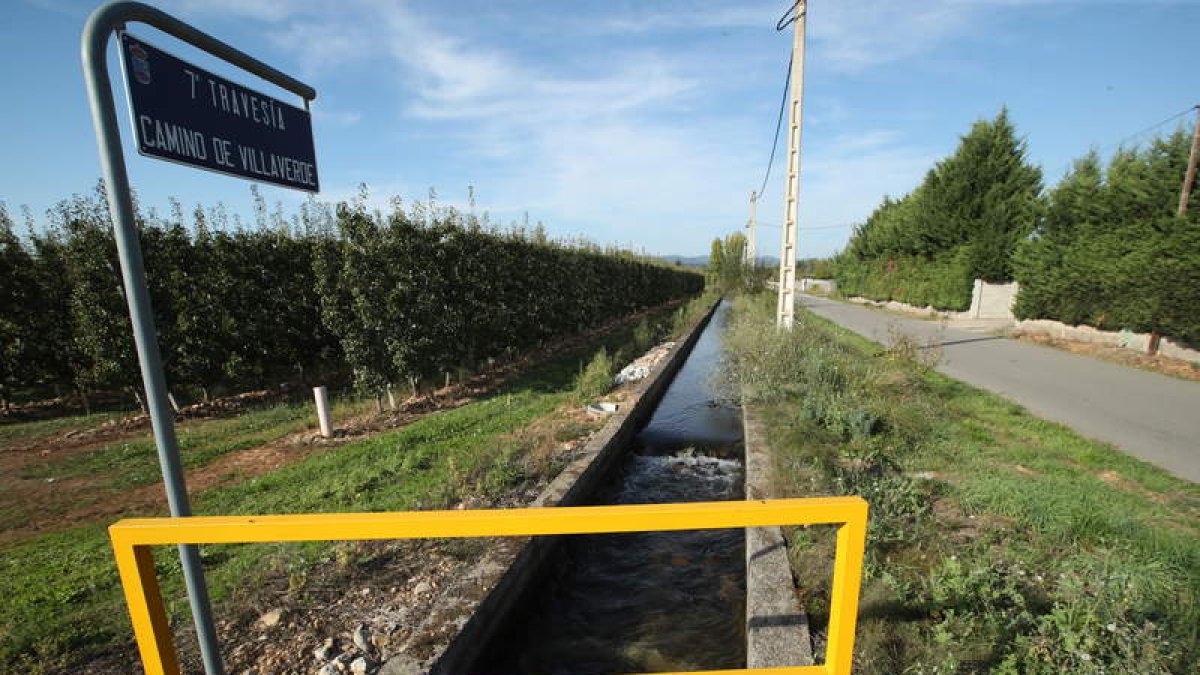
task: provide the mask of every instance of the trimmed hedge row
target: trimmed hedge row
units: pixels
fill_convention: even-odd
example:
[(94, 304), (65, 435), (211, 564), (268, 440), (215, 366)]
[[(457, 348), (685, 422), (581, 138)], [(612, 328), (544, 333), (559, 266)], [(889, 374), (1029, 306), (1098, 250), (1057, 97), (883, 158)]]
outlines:
[[(703, 275), (610, 249), (548, 241), (541, 229), (503, 232), (471, 216), (418, 203), (407, 212), (397, 204), (389, 214), (368, 211), (361, 200), (335, 207), (311, 202), (288, 220), (279, 211), (269, 216), (259, 197), (259, 220), (254, 230), (229, 223), (221, 208), (195, 210), (189, 228), (177, 204), (170, 218), (139, 216), (143, 253), (170, 387), (200, 396), (350, 371), (361, 388), (378, 392), (388, 385), (418, 381), (461, 369), (474, 370), (488, 359), (535, 346), (550, 337), (573, 334), (618, 316), (702, 291)], [(0, 402), (44, 397), (61, 391), (138, 390), (140, 383), (113, 240), (102, 193), (63, 201), (52, 211), (50, 228), (21, 238), (0, 204)]]
[(847, 296), (859, 296), (879, 301), (893, 300), (920, 306), (932, 306), (939, 309), (954, 311), (964, 311), (970, 307), (973, 282), (970, 275), (967, 249), (961, 248), (953, 254), (931, 259), (910, 256), (887, 259), (839, 260), (837, 271), (838, 291)]

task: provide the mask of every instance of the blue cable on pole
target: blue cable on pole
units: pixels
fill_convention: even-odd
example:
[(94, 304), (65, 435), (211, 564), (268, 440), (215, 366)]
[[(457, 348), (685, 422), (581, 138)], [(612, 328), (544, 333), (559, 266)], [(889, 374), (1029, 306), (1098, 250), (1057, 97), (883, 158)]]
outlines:
[(773, 165), (777, 149), (780, 132), (788, 98), (792, 68), (791, 58), (789, 56), (787, 71), (781, 100), (778, 115), (771, 152), (767, 167), (761, 187), (757, 194), (757, 199), (761, 199), (766, 187)]
[(804, 12), (807, 8), (800, 9), (801, 4), (805, 4), (805, 0), (796, 0), (793, 4), (783, 15), (776, 24), (776, 31), (782, 31), (797, 20)]

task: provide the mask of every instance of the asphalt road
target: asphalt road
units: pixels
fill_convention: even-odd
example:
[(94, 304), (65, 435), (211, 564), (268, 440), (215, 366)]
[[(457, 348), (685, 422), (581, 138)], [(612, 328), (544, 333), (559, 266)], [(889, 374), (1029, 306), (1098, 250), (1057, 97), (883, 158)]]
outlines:
[(1068, 425), (1083, 436), (1111, 443), (1126, 453), (1152, 463), (1193, 482), (1200, 482), (1200, 382), (1187, 381), (1046, 347), (993, 336), (984, 333), (945, 327), (937, 322), (901, 317), (873, 309), (797, 294), (797, 304), (873, 340), (885, 343), (893, 326), (923, 342), (933, 339), (941, 343), (944, 355), (938, 370), (946, 375), (1002, 395), (1043, 418)]

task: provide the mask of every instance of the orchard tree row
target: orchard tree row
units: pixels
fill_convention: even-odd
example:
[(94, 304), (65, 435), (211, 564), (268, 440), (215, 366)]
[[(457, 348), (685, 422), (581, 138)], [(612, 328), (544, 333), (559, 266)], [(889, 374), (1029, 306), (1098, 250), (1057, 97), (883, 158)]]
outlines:
[[(166, 217), (138, 212), (140, 238), (169, 386), (175, 391), (206, 398), (211, 394), (350, 373), (360, 389), (376, 394), (397, 383), (410, 386), (445, 373), (476, 369), (487, 360), (533, 347), (551, 337), (576, 333), (635, 310), (699, 292), (705, 280), (699, 274), (587, 243), (549, 241), (541, 227), (500, 230), (484, 219), (421, 201), (406, 209), (396, 199), (387, 213), (367, 209), (365, 197), (335, 206), (309, 201), (290, 217), (268, 210), (256, 190), (257, 218), (252, 228), (226, 216), (223, 207), (196, 208), (187, 219), (177, 202)], [(21, 234), (0, 204), (0, 403), (77, 392), (87, 402), (87, 392), (123, 390), (137, 396), (140, 380), (111, 226), (101, 190), (63, 201), (50, 211), (48, 225)]]
[(952, 155), (936, 165), (913, 192), (899, 199), (887, 198), (855, 232), (845, 250), (834, 259), (835, 275), (842, 293), (956, 310), (969, 308), (973, 279), (1021, 282), (1015, 309), (1018, 318), (1046, 318), (1103, 328), (1162, 333), (1194, 344), (1200, 343), (1200, 223), (1195, 208), (1182, 218), (1175, 215), (1191, 137), (1181, 129), (1140, 149), (1118, 149), (1106, 167), (1095, 151), (1083, 157), (1057, 186), (1043, 192), (1041, 171), (1027, 160), (1025, 146), (1004, 110), (994, 119), (977, 122)]

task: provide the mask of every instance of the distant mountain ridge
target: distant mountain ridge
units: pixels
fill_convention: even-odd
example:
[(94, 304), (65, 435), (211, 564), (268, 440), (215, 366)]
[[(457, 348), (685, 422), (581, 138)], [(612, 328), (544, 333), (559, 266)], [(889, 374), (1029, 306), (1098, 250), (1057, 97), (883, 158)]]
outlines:
[[(659, 259), (669, 263), (698, 268), (706, 268), (709, 261), (709, 256), (705, 255), (693, 256), (669, 255), (656, 256)], [(778, 266), (779, 257), (771, 256), (758, 256), (758, 265), (771, 267)]]

